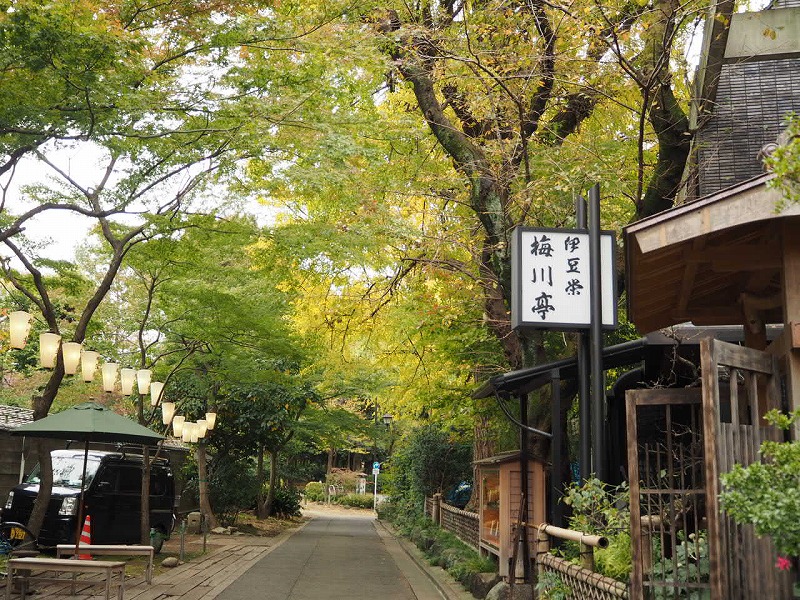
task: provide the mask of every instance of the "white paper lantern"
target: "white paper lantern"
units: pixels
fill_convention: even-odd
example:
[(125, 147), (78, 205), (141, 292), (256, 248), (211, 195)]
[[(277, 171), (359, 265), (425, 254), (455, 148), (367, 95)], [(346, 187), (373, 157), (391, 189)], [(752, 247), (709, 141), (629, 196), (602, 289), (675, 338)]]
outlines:
[(137, 382), (138, 392), (141, 394), (146, 394), (149, 392), (151, 379), (151, 370), (147, 369), (141, 369), (137, 371)]
[(197, 422), (198, 432), (198, 438), (205, 438), (208, 430), (207, 425), (207, 420), (203, 419), (199, 419)]
[(91, 382), (93, 379), (99, 357), (99, 352), (83, 350), (81, 356), (81, 363), (82, 377), (84, 382)]
[(164, 383), (155, 381), (150, 383), (151, 406), (157, 406), (158, 403), (163, 391)]
[(120, 371), (120, 382), (121, 390), (122, 394), (128, 396), (133, 393), (133, 387), (136, 376), (136, 370), (129, 368), (122, 368)]
[(173, 435), (176, 437), (182, 437), (183, 430), (183, 426), (185, 422), (185, 417), (181, 415), (174, 415), (172, 420), (173, 430)]
[(24, 348), (27, 340), (31, 325), (32, 315), (24, 311), (14, 311), (9, 314), (10, 347), (20, 349)]
[(56, 363), (61, 336), (54, 333), (46, 332), (40, 334), (40, 363), (43, 368), (54, 368)]
[(209, 430), (213, 430), (216, 422), (217, 414), (216, 412), (207, 412), (206, 415), (207, 429)]
[(162, 409), (162, 420), (164, 425), (169, 425), (172, 420), (175, 413), (175, 403), (171, 402), (164, 401), (161, 405)]
[(75, 342), (64, 342), (62, 345), (62, 353), (64, 364), (65, 374), (70, 375), (74, 375), (77, 371), (81, 358), (82, 344)]
[(119, 365), (116, 363), (104, 363), (101, 367), (102, 378), (103, 382), (103, 390), (109, 393), (113, 392), (117, 377), (117, 373)]

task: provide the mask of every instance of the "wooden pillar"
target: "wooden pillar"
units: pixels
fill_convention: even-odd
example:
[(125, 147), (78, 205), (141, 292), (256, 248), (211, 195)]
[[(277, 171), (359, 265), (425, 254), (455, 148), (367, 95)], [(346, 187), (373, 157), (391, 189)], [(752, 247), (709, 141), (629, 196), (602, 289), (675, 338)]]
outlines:
[(595, 564), (593, 551), (593, 547), (580, 541), (580, 554), (581, 566), (585, 569), (594, 572), (595, 568)]
[[(800, 226), (800, 218), (783, 219), (782, 228), (782, 249), (783, 259), (782, 274), (783, 302), (785, 334), (791, 336), (789, 329), (792, 323), (800, 323), (800, 237), (798, 233)], [(790, 348), (786, 356), (787, 392), (790, 409), (800, 408), (800, 350), (792, 349), (789, 343)], [(794, 439), (800, 439), (800, 429), (796, 424), (794, 432)]]
[(439, 525), (441, 521), (441, 507), (442, 493), (435, 493), (433, 497), (432, 510), (432, 520), (435, 524)]

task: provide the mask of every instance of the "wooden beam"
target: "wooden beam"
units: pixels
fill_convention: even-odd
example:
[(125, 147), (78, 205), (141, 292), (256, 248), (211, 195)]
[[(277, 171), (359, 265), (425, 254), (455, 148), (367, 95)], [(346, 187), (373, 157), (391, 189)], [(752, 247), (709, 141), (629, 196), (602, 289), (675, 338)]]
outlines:
[(737, 304), (732, 306), (721, 306), (717, 308), (690, 309), (685, 312), (680, 312), (676, 311), (671, 314), (671, 321), (674, 323), (679, 323), (691, 321), (696, 325), (740, 325), (742, 321), (742, 316)]
[(789, 324), (789, 328), (791, 332), (791, 349), (800, 349), (800, 323), (793, 322)]
[(761, 262), (755, 259), (748, 257), (741, 259), (735, 256), (732, 256), (726, 259), (715, 260), (710, 263), (710, 267), (712, 271), (720, 273), (733, 272), (760, 272), (765, 271), (774, 273), (778, 272), (782, 265), (781, 257), (772, 257)]
[(657, 218), (645, 219), (626, 228), (626, 235), (633, 235), (644, 255), (693, 239), (739, 226), (800, 215), (800, 203), (784, 202), (784, 207), (779, 213), (774, 209), (782, 199), (781, 193), (775, 188), (765, 186), (766, 178), (745, 183), (699, 200), (660, 213)]
[(781, 264), (781, 249), (779, 244), (775, 243), (765, 244), (751, 243), (747, 244), (735, 244), (728, 246), (707, 247), (698, 251), (693, 248), (684, 252), (684, 258), (685, 262), (726, 265), (736, 263), (742, 266), (737, 269), (724, 269), (728, 270), (740, 270), (747, 271), (752, 270), (756, 267), (763, 268), (779, 268)]
[[(783, 270), (782, 276), (783, 290), (783, 308), (784, 322), (787, 328), (793, 323), (800, 323), (800, 237), (797, 233), (800, 227), (800, 219), (786, 219), (782, 224)], [(786, 355), (787, 391), (790, 409), (800, 408), (800, 353), (793, 350)], [(794, 430), (795, 439), (800, 439), (800, 425), (795, 425)], [(794, 329), (790, 335), (794, 339)], [(790, 346), (794, 347), (794, 340)]]
[[(686, 265), (686, 267), (683, 280), (679, 291), (676, 304), (678, 312), (685, 313), (690, 299), (698, 269), (698, 265), (690, 263)], [(691, 252), (696, 253), (702, 251), (705, 246), (705, 238), (693, 239)]]

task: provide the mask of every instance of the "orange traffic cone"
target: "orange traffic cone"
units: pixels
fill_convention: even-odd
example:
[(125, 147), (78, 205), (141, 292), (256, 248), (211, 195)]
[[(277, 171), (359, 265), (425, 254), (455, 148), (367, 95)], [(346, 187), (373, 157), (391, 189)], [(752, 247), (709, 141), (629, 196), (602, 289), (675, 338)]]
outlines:
[[(80, 538), (80, 545), (91, 544), (91, 532), (90, 515), (87, 514), (84, 522)], [(91, 560), (91, 554), (80, 554), (77, 558), (84, 560)]]

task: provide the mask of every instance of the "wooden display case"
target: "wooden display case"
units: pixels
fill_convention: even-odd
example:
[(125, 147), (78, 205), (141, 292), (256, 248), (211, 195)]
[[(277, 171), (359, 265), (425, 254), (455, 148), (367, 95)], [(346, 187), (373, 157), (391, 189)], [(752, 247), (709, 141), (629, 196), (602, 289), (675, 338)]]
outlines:
[(487, 469), (481, 471), (481, 484), (480, 525), (480, 539), (482, 545), (487, 545), (497, 552), (500, 544), (499, 526), (500, 520), (500, 475), (499, 469)]
[[(480, 547), (482, 551), (491, 553), (498, 557), (499, 574), (507, 578), (509, 574), (509, 560), (513, 553), (513, 536), (514, 526), (518, 520), (521, 498), (520, 467), (520, 452), (511, 452), (476, 461), (481, 488), (479, 513)], [(528, 523), (537, 525), (546, 521), (546, 482), (544, 464), (529, 457), (528, 464), (529, 487), (528, 492)], [(535, 554), (535, 536), (530, 536), (529, 545), (531, 556)]]

